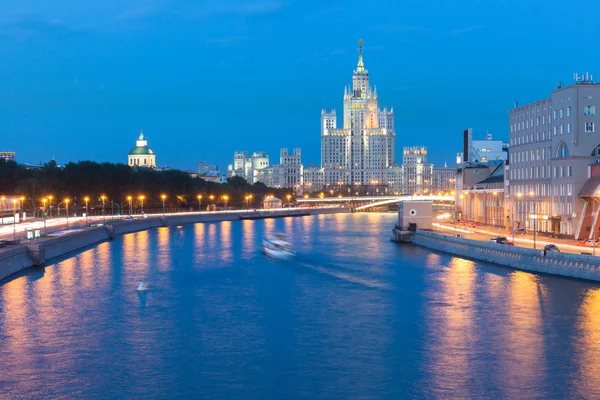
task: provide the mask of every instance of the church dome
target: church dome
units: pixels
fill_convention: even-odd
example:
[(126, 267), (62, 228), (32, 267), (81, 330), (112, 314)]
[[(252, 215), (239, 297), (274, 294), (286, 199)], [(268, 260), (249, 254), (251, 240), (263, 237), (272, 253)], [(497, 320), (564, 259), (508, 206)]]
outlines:
[(148, 146), (135, 146), (130, 150), (129, 155), (153, 155), (154, 153), (150, 147)]

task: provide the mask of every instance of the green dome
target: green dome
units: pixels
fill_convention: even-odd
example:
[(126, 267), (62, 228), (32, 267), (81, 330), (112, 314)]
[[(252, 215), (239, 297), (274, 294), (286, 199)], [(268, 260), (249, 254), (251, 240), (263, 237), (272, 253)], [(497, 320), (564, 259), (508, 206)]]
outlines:
[(130, 150), (129, 155), (152, 155), (154, 154), (151, 148), (147, 146), (139, 146), (134, 147)]

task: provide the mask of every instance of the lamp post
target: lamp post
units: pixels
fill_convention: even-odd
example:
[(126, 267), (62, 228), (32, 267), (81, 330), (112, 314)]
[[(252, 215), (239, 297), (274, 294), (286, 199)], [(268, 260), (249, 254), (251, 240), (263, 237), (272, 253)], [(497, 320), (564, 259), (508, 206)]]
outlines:
[(85, 221), (87, 225), (88, 222), (88, 209), (89, 197), (85, 196), (87, 197), (84, 197), (86, 213)]
[(15, 199), (12, 200), (13, 206), (13, 240), (17, 239), (16, 238), (16, 206), (17, 200)]
[(107, 220), (105, 218), (105, 203), (106, 197), (105, 195), (101, 195), (102, 207), (102, 209), (103, 221)]
[(209, 206), (211, 205), (214, 199), (214, 195), (210, 195), (209, 197), (210, 201)]
[(225, 202), (225, 210), (227, 210), (227, 208), (228, 196), (226, 195), (224, 195), (223, 198)]
[(132, 197), (130, 194), (128, 197), (127, 195), (127, 199), (129, 204), (129, 214), (131, 217), (132, 213)]
[(290, 208), (291, 204), (290, 206), (290, 201), (292, 196), (288, 194), (286, 197), (287, 198), (288, 208)]
[(535, 251), (536, 247), (536, 241), (537, 221), (537, 207), (538, 199), (533, 191), (530, 191), (529, 196), (533, 199), (534, 203), (534, 225), (533, 230), (534, 228), (534, 235), (533, 248)]
[(161, 195), (163, 211), (163, 219), (165, 216), (165, 201), (167, 196), (163, 194), (164, 195)]
[(69, 204), (70, 200), (68, 198), (64, 200), (64, 201), (66, 208), (66, 226), (68, 230), (69, 218)]
[[(23, 196), (21, 196), (19, 200), (20, 200), (20, 208), (21, 212), (23, 215), (24, 216), (24, 207), (23, 209), (25, 197)], [(24, 217), (22, 218), (24, 219)]]
[[(516, 204), (514, 196), (513, 198), (513, 210), (512, 215), (513, 213), (512, 222), (512, 233), (513, 243), (514, 245), (515, 233), (514, 221), (515, 219), (515, 210)], [(522, 195), (522, 193), (517, 193), (517, 198), (520, 199)]]
[(139, 198), (139, 199), (141, 203), (141, 213), (143, 217), (144, 211), (143, 206), (145, 197), (144, 195), (140, 195)]
[(43, 206), (43, 212), (44, 230), (44, 234), (46, 234), (46, 206), (47, 200), (45, 197), (43, 200), (42, 198)]
[(202, 199), (202, 195), (198, 195), (197, 197), (199, 205), (199, 212), (203, 211), (201, 209)]
[(49, 218), (53, 217), (51, 215), (51, 206), (53, 197), (54, 196), (50, 195), (48, 197), (48, 216)]

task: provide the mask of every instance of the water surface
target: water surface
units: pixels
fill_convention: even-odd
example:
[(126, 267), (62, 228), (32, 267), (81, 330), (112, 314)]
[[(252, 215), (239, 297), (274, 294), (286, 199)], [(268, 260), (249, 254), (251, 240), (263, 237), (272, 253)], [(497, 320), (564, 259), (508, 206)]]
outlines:
[[(394, 214), (355, 214), (201, 224), (159, 229), (126, 235), (40, 269), (33, 269), (0, 285), (0, 393), (8, 398), (152, 398), (253, 399), (529, 398), (600, 398), (600, 288), (594, 284), (515, 271), (436, 253), (412, 245), (400, 246), (389, 241)], [(294, 239), (299, 259), (287, 262), (271, 262), (258, 251), (264, 231), (274, 229), (285, 231)], [(142, 277), (149, 282), (150, 292), (140, 295), (134, 290)]]

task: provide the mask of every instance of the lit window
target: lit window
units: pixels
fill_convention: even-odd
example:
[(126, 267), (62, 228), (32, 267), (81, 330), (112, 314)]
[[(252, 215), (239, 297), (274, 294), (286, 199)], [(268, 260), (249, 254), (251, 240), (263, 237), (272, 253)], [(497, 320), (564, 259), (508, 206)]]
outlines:
[(595, 106), (584, 106), (584, 115), (588, 116), (592, 116), (595, 115)]

